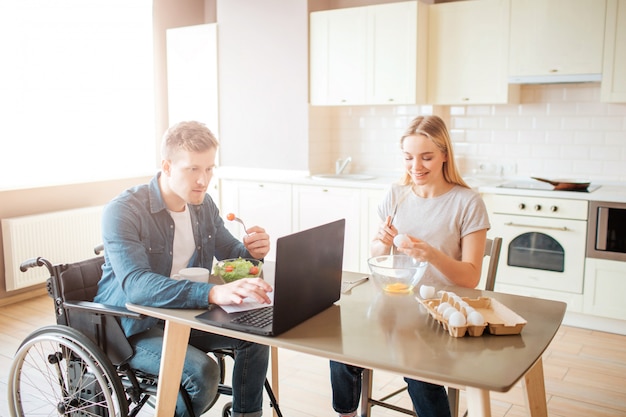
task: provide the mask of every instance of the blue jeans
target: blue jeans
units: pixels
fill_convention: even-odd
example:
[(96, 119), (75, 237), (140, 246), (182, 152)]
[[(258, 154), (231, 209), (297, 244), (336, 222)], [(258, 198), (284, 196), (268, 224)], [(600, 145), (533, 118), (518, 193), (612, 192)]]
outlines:
[[(215, 361), (205, 353), (219, 349), (234, 349), (234, 363), (232, 379), (233, 394), (232, 405), (232, 417), (258, 417), (262, 415), (264, 382), (266, 377), (270, 349), (266, 346), (192, 329), (183, 369), (182, 384), (190, 397), (195, 416), (199, 416), (207, 411), (216, 394), (219, 381), (219, 368)], [(129, 363), (131, 367), (153, 375), (159, 374), (163, 337), (163, 327), (156, 327), (128, 338), (135, 352)], [(190, 417), (180, 394), (176, 406), (176, 417)]]
[[(362, 378), (363, 368), (345, 364), (338, 362), (330, 361), (330, 376), (331, 380), (333, 408), (337, 413), (344, 414), (348, 414), (357, 410), (361, 394)], [(428, 383), (407, 378), (404, 378), (408, 386), (408, 392), (412, 401), (415, 411), (419, 417), (451, 417), (447, 393), (443, 386)]]

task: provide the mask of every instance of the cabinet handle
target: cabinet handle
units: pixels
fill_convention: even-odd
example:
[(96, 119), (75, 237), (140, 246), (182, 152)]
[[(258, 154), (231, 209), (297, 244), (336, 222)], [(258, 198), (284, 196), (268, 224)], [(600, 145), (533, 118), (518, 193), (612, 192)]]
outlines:
[(395, 100), (393, 98), (389, 98), (388, 100), (389, 102), (393, 102)]
[(466, 102), (470, 100), (468, 97), (465, 97), (460, 100)]
[(549, 72), (552, 73), (557, 73), (558, 71), (558, 69), (550, 69)]

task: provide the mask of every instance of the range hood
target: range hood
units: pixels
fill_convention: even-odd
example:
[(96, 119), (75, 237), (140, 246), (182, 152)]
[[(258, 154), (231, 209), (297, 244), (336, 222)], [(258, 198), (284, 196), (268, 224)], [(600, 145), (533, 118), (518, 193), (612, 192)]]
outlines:
[(563, 74), (527, 76), (509, 76), (508, 80), (509, 84), (545, 84), (568, 83), (579, 83), (600, 82), (602, 79), (602, 74), (598, 73), (592, 74), (569, 74), (565, 75)]

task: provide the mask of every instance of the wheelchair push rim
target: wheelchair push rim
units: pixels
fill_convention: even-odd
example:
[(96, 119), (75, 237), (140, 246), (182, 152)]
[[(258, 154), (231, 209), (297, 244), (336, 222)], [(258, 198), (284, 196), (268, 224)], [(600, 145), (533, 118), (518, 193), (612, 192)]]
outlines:
[(8, 393), (9, 411), (13, 417), (29, 417), (35, 415), (66, 415), (74, 417), (118, 417), (127, 416), (128, 406), (123, 387), (117, 372), (104, 353), (87, 337), (74, 329), (59, 324), (39, 329), (29, 335), (18, 349), (11, 366), (8, 383)]

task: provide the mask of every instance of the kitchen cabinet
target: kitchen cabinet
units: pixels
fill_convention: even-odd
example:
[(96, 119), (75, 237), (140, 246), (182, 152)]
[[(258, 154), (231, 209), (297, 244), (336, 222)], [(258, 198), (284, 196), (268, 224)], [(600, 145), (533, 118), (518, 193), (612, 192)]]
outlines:
[(333, 187), (308, 185), (293, 185), (293, 194), (294, 231), (300, 231), (342, 218), (346, 219), (343, 268), (349, 271), (363, 271), (360, 260), (362, 242), (361, 225), (361, 211), (360, 202), (361, 190), (356, 188)]
[(494, 104), (515, 102), (519, 101), (519, 86), (508, 84), (508, 67), (509, 45), (508, 41), (510, 0), (478, 0), (435, 4), (430, 7), (429, 12), (428, 92), (428, 103), (444, 105), (467, 104)]
[(626, 0), (607, 0), (607, 7), (604, 46), (604, 58), (601, 91), (601, 101), (606, 102), (626, 102)]
[(564, 302), (567, 304), (567, 312), (576, 313), (582, 313), (583, 309), (583, 296), (580, 294), (576, 294), (565, 292), (549, 290), (503, 283), (499, 283), (496, 277), (495, 291), (500, 292), (536, 298), (541, 298)]
[(169, 125), (185, 120), (195, 120), (205, 123), (216, 135), (219, 130), (218, 122), (217, 51), (217, 24), (204, 24), (200, 25), (167, 29), (166, 35), (167, 55), (167, 81)]
[[(278, 237), (284, 236), (292, 233), (292, 188), (290, 184), (266, 182), (231, 180), (221, 180), (221, 213), (224, 220), (228, 213), (233, 213), (242, 220), (248, 228), (257, 225), (263, 227), (270, 236), (270, 251), (266, 257), (267, 260), (275, 261), (276, 251), (276, 241)], [(245, 233), (243, 227), (238, 223), (225, 220), (226, 226), (236, 237), (242, 238)]]
[(624, 302), (624, 294), (626, 294), (626, 263), (624, 262), (601, 259), (590, 258), (586, 258), (585, 275), (584, 300), (584, 313), (587, 314), (623, 320), (626, 316), (626, 305)]
[[(253, 169), (278, 169), (290, 171), (309, 171), (309, 115), (308, 92), (309, 75), (308, 66), (308, 20), (309, 16), (307, 0), (216, 0), (205, 3), (216, 3), (217, 19), (219, 30), (218, 43), (219, 59), (218, 63), (219, 115), (220, 165)], [(289, 149), (287, 158), (284, 150)]]
[(312, 12), (310, 16), (310, 102), (314, 105), (412, 104), (424, 102), (425, 95), (426, 69), (425, 61), (427, 48), (426, 32), (428, 5), (415, 1), (404, 2)]
[(511, 80), (521, 77), (538, 76), (564, 77), (563, 81), (572, 76), (591, 76), (590, 80), (599, 81), (602, 70), (606, 4), (605, 0), (511, 0), (511, 20), (509, 60)]

